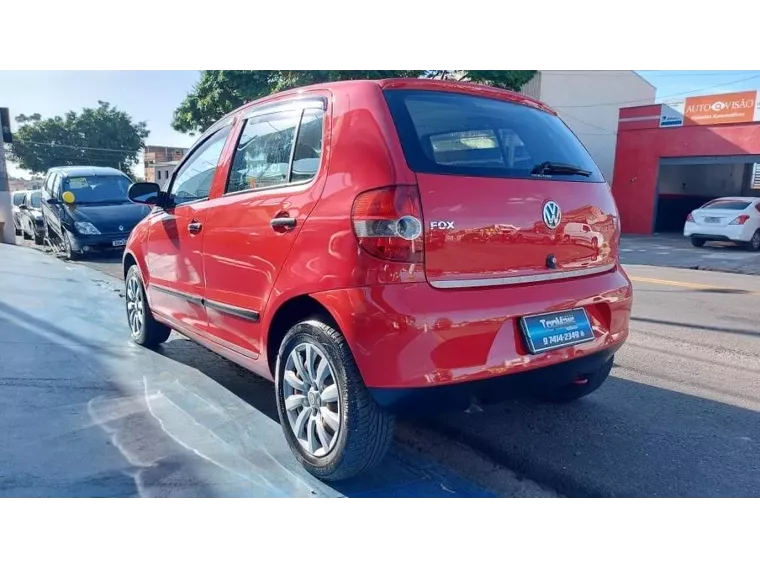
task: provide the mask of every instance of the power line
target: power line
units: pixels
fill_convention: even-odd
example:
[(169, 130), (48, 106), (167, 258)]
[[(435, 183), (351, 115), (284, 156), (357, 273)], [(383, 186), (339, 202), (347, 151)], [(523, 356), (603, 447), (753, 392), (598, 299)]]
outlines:
[[(552, 105), (553, 107), (558, 109), (567, 108), (591, 108), (605, 106), (616, 106), (647, 103), (654, 104), (660, 104), (658, 103), (653, 103), (648, 99), (644, 99), (642, 100), (621, 101), (617, 102), (601, 103), (582, 105), (568, 105), (564, 106), (560, 105)], [(758, 74), (729, 82), (717, 84), (689, 91), (679, 93), (675, 93), (665, 98), (669, 99), (676, 97), (691, 94), (710, 89), (745, 82), (756, 78), (760, 78), (760, 74)]]
[(58, 148), (62, 148), (80, 150), (87, 150), (108, 152), (125, 153), (132, 153), (139, 152), (140, 149), (136, 150), (121, 149), (103, 148), (80, 146), (76, 146), (53, 143), (34, 142), (28, 141), (24, 141), (23, 144), (29, 144), (41, 146), (46, 146)]

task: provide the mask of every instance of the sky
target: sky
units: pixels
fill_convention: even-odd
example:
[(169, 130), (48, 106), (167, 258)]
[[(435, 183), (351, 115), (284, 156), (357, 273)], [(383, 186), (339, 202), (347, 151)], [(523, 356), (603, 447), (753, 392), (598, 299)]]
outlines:
[[(28, 115), (38, 113), (44, 118), (62, 115), (71, 109), (78, 112), (85, 107), (96, 107), (99, 100), (106, 101), (129, 114), (135, 122), (146, 121), (150, 133), (147, 144), (186, 147), (191, 145), (193, 137), (172, 130), (171, 123), (173, 112), (200, 77), (200, 71), (0, 71), (0, 107), (9, 107), (11, 118), (21, 114)], [(8, 171), (11, 176), (28, 178), (29, 174), (18, 169), (13, 163), (8, 162)], [(142, 175), (142, 163), (134, 171), (136, 175)], [(14, 122), (12, 130), (18, 129)]]
[[(44, 118), (61, 115), (70, 110), (79, 111), (84, 107), (95, 107), (100, 99), (128, 113), (134, 121), (146, 121), (150, 134), (146, 143), (154, 145), (189, 147), (194, 138), (175, 131), (170, 126), (173, 112), (200, 77), (200, 71), (0, 71), (0, 106), (9, 107), (11, 116), (39, 113)], [(760, 71), (636, 71), (657, 88), (657, 101), (683, 96), (754, 90), (760, 90)], [(18, 169), (13, 163), (8, 163), (10, 176), (29, 178), (29, 173)], [(135, 168), (135, 175), (142, 175), (142, 163)], [(17, 128), (14, 122), (12, 130)]]

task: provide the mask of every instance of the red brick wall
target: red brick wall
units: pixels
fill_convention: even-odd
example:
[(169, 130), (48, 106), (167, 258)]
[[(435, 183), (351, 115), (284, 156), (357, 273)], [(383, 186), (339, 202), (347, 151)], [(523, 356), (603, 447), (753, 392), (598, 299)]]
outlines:
[(697, 157), (760, 154), (760, 123), (750, 123), (731, 125), (701, 126), (686, 126), (670, 128), (659, 128), (660, 105), (652, 105), (644, 107), (625, 108), (620, 110), (612, 190), (620, 212), (623, 232), (635, 234), (651, 234), (653, 227), (657, 192), (656, 187), (659, 168), (659, 159), (665, 157)]

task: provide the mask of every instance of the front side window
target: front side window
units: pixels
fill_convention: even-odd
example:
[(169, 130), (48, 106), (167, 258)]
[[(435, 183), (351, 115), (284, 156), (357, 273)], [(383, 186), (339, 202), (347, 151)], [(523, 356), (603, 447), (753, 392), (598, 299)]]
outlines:
[(13, 194), (13, 205), (15, 206), (19, 206), (24, 202), (25, 194), (22, 192), (18, 192)]
[(75, 203), (82, 204), (119, 204), (128, 202), (127, 192), (131, 182), (126, 176), (97, 176), (72, 176), (63, 178), (62, 185), (62, 192), (72, 192), (75, 197)]
[[(484, 177), (527, 178), (538, 176), (542, 178), (574, 181), (603, 182), (603, 177), (584, 147), (567, 126), (555, 115), (521, 104), (486, 97), (457, 93), (389, 89), (384, 93), (400, 138), (408, 165), (415, 172)], [(547, 168), (545, 164), (554, 164), (554, 168)]]
[(188, 159), (182, 166), (175, 179), (170, 190), (174, 206), (193, 201), (208, 198), (216, 169), (228, 135), (232, 126), (225, 126), (208, 138)]

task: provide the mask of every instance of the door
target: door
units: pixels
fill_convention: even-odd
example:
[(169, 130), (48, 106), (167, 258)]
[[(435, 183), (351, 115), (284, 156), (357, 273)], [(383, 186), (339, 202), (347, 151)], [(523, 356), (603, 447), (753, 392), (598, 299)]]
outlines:
[(416, 172), (425, 225), (425, 270), (428, 281), (436, 287), (450, 288), (546, 281), (601, 272), (611, 269), (616, 261), (618, 230), (617, 211), (609, 188), (585, 148), (557, 116), (527, 105), (473, 95), (427, 91), (389, 90), (386, 95), (410, 167)]
[[(42, 205), (46, 226), (59, 238), (63, 238), (61, 218), (63, 211), (63, 203), (61, 202), (60, 185), (61, 175), (57, 173), (53, 172), (47, 178), (45, 183), (43, 195), (44, 197)], [(46, 202), (50, 199), (58, 200), (57, 204), (50, 204)]]
[(191, 151), (167, 186), (163, 205), (152, 212), (149, 218), (149, 234), (145, 257), (149, 276), (149, 297), (152, 309), (160, 315), (192, 331), (204, 332), (207, 328), (206, 313), (203, 304), (204, 274), (202, 256), (203, 234), (207, 211), (210, 203), (208, 199), (213, 183), (219, 183), (217, 165), (232, 127), (226, 126), (208, 136)]
[(247, 117), (235, 149), (228, 184), (209, 210), (204, 229), (204, 271), (206, 278), (206, 304), (210, 333), (230, 347), (247, 356), (257, 358), (262, 348), (260, 319), (279, 272), (321, 190), (322, 183), (317, 175), (321, 164), (324, 120), (324, 104), (321, 99), (313, 102), (303, 101), (300, 108), (256, 114)]

